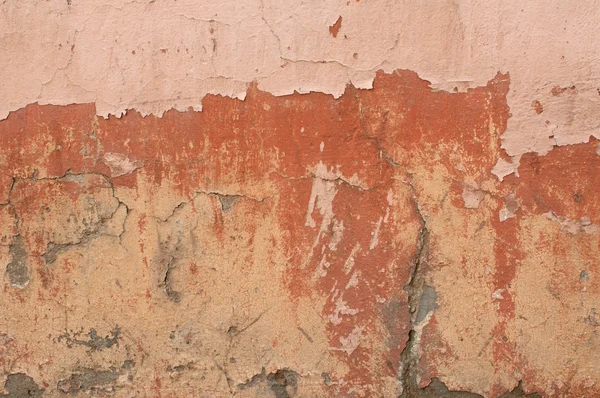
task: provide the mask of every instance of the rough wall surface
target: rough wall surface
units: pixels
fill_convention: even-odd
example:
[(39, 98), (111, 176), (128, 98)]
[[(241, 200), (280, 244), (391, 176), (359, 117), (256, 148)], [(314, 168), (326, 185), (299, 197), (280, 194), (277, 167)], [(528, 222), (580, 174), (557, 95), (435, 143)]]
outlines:
[(19, 2), (8, 0), (0, 4), (0, 258), (4, 282), (0, 298), (0, 396), (245, 397), (600, 397), (600, 185), (598, 43), (600, 5), (596, 2), (358, 1), (329, 2), (89, 1), (68, 0)]

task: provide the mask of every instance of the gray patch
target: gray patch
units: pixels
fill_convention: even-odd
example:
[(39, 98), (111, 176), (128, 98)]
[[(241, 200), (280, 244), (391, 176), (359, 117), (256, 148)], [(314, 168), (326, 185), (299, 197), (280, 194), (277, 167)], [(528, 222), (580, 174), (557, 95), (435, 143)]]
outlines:
[(98, 370), (87, 368), (72, 374), (69, 379), (62, 380), (57, 384), (58, 389), (66, 393), (76, 394), (79, 391), (109, 392), (114, 390), (115, 386), (114, 385), (120, 374), (116, 368), (112, 367), (108, 370)]
[(297, 392), (297, 384), (298, 374), (292, 370), (286, 369), (281, 369), (276, 372), (268, 375), (267, 378), (268, 383), (271, 389), (274, 393), (276, 398), (287, 398), (294, 397)]
[(240, 332), (237, 326), (230, 326), (227, 331), (227, 333), (230, 337), (234, 337), (240, 333)]
[(263, 368), (261, 373), (255, 375), (245, 383), (238, 385), (238, 388), (242, 389), (253, 387), (261, 383), (266, 383), (271, 390), (273, 391), (275, 398), (290, 398), (296, 396), (298, 385), (298, 373), (286, 368), (278, 370), (276, 372), (266, 375), (265, 369)]
[(434, 288), (425, 284), (419, 298), (419, 306), (416, 318), (416, 324), (420, 323), (428, 314), (438, 308), (437, 302), (437, 294)]
[(3, 394), (2, 397), (15, 398), (20, 398), (31, 397), (40, 398), (43, 396), (43, 392), (31, 377), (23, 373), (17, 373), (8, 375), (4, 386), (8, 394)]
[(240, 195), (230, 195), (216, 194), (219, 199), (221, 206), (222, 211), (225, 212), (229, 212), (232, 208), (235, 202), (240, 199)]
[(69, 334), (66, 330), (65, 333), (57, 338), (58, 343), (64, 340), (67, 346), (71, 347), (75, 345), (79, 345), (89, 347), (93, 351), (98, 351), (109, 348), (115, 345), (118, 345), (118, 341), (121, 329), (116, 325), (115, 328), (109, 335), (103, 337), (98, 335), (95, 329), (93, 328), (87, 333), (88, 339), (86, 340), (78, 338), (83, 334), (83, 328), (81, 331)]
[(588, 281), (589, 279), (589, 274), (586, 270), (580, 272), (580, 281)]
[(57, 244), (50, 242), (52, 243), (48, 243), (46, 250), (42, 256), (46, 264), (52, 264), (56, 259), (59, 253), (63, 251), (69, 246), (71, 245), (67, 244)]
[(122, 369), (127, 369), (125, 370), (131, 369), (135, 366), (135, 362), (132, 360), (128, 360), (130, 359), (126, 360), (125, 360), (122, 366)]
[(108, 393), (114, 393), (117, 388), (117, 381), (121, 375), (127, 375), (127, 380), (132, 382), (133, 378), (131, 371), (134, 365), (133, 360), (125, 360), (121, 368), (111, 367), (106, 370), (98, 370), (90, 368), (84, 368), (71, 374), (70, 378), (59, 381), (57, 387), (60, 391), (74, 395), (81, 391), (103, 394)]
[(27, 264), (27, 259), (28, 255), (25, 246), (23, 238), (19, 235), (14, 237), (14, 241), (10, 246), (9, 253), (11, 257), (11, 262), (7, 264), (5, 273), (10, 285), (21, 289), (26, 287), (30, 281), (30, 273)]

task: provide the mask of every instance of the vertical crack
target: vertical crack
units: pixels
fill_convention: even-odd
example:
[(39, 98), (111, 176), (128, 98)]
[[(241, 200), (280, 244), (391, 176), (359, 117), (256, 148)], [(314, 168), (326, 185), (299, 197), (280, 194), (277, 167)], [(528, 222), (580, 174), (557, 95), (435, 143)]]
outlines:
[(172, 254), (166, 266), (166, 270), (165, 275), (163, 282), (164, 288), (167, 295), (170, 300), (176, 303), (181, 302), (181, 293), (180, 293), (173, 289), (171, 282), (171, 273), (174, 268), (177, 267), (177, 260)]
[[(410, 279), (408, 284), (404, 286), (404, 290), (408, 293), (408, 300), (410, 315), (410, 328), (408, 340), (404, 349), (401, 354), (400, 363), (398, 374), (402, 388), (401, 398), (417, 396), (419, 389), (417, 379), (419, 361), (418, 348), (420, 341), (420, 332), (418, 328), (423, 319), (422, 311), (419, 311), (420, 299), (425, 287), (425, 280), (422, 271), (422, 267), (429, 248), (429, 240), (430, 234), (427, 228), (426, 221), (420, 210), (416, 200), (413, 196), (413, 200), (417, 212), (421, 220), (422, 226), (420, 231)], [(410, 186), (414, 194), (414, 187)]]

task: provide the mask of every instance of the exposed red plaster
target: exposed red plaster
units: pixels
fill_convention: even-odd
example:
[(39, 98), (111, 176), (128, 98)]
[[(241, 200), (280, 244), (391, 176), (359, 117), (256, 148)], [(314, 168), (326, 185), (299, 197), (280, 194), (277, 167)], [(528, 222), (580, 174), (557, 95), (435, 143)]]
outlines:
[(362, 106), (363, 121), (368, 135), (379, 140), (384, 151), (399, 164), (413, 170), (418, 167), (431, 168), (441, 163), (447, 171), (461, 179), (470, 178), (475, 181), (487, 179), (499, 153), (499, 140), (508, 118), (508, 110), (505, 99), (508, 89), (508, 75), (498, 74), (487, 86), (469, 90), (465, 93), (453, 94), (445, 92), (432, 92), (426, 81), (419, 79), (415, 73), (405, 72), (386, 75), (380, 75), (374, 84), (374, 90), (360, 91), (359, 98), (366, 103)]
[(507, 180), (507, 184), (513, 185), (516, 189), (517, 196), (523, 201), (523, 207), (528, 210), (537, 214), (543, 214), (551, 211), (559, 215), (576, 221), (584, 217), (589, 217), (592, 223), (600, 222), (598, 215), (600, 210), (600, 177), (596, 171), (600, 166), (600, 155), (596, 152), (600, 141), (592, 137), (588, 143), (561, 147), (544, 156), (533, 154), (527, 154), (522, 157), (519, 169), (519, 178), (512, 176)]
[(331, 35), (335, 38), (336, 38), (341, 27), (342, 23), (342, 16), (339, 16), (339, 17), (334, 24), (329, 27), (329, 31)]
[[(343, 182), (334, 182), (330, 185), (336, 192), (332, 205), (333, 218), (329, 220), (319, 215), (317, 206), (313, 214), (316, 227), (306, 226), (306, 203), (297, 203), (297, 211), (288, 211), (296, 208), (292, 203), (282, 207), (289, 210), (282, 213), (283, 223), (289, 235), (288, 247), (294, 266), (289, 270), (288, 283), (293, 294), (312, 296), (321, 294), (327, 297), (322, 316), (327, 324), (330, 345), (336, 355), (350, 367), (350, 372), (343, 377), (349, 385), (342, 390), (373, 388), (380, 385), (382, 375), (393, 377), (398, 370), (400, 354), (408, 337), (409, 314), (406, 310), (408, 296), (399, 286), (405, 286), (410, 280), (410, 265), (415, 253), (418, 234), (421, 224), (412, 204), (409, 187), (398, 182), (389, 182), (364, 192)], [(286, 198), (309, 197), (311, 187), (316, 182), (305, 181), (305, 195), (294, 192), (284, 192)], [(377, 357), (373, 353), (380, 351), (370, 342), (383, 339), (385, 348)], [(354, 333), (358, 339), (356, 347), (344, 341)], [(297, 218), (292, 217), (293, 213), (301, 215)]]

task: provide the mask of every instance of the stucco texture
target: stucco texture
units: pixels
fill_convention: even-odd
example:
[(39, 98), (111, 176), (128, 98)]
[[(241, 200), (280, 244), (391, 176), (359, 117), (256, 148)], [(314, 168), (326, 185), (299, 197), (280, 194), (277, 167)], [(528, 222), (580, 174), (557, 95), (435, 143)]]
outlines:
[(0, 4), (0, 266), (0, 397), (116, 396), (121, 397), (600, 397), (600, 81), (600, 2), (590, 1), (340, 1), (101, 1), (59, 0), (20, 2), (8, 0)]

